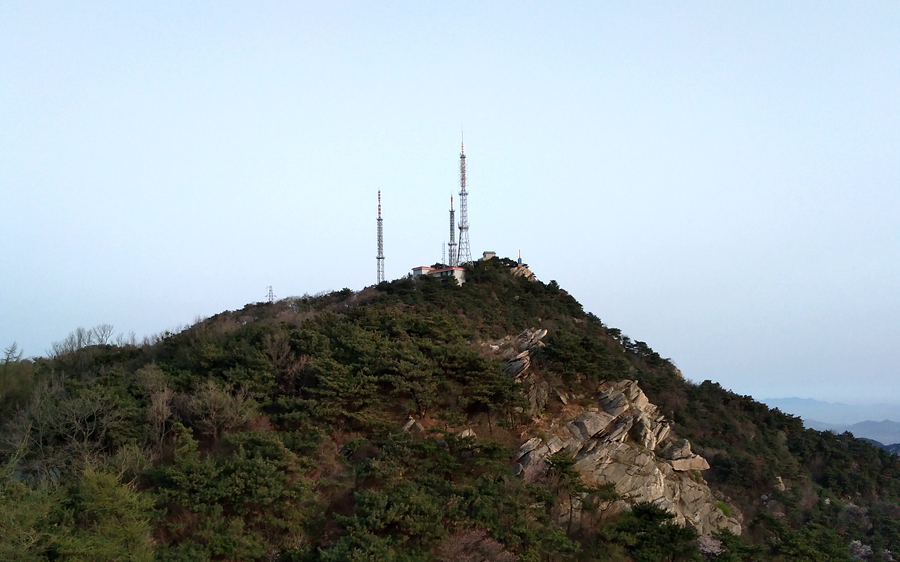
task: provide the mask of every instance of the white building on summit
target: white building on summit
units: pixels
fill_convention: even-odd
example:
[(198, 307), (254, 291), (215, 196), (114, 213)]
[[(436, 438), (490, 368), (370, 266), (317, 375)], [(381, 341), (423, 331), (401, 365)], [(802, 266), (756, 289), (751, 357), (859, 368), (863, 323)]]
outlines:
[(420, 266), (412, 269), (412, 273), (415, 278), (424, 275), (441, 278), (450, 277), (454, 277), (461, 286), (465, 281), (465, 268), (458, 266), (435, 267), (429, 266)]

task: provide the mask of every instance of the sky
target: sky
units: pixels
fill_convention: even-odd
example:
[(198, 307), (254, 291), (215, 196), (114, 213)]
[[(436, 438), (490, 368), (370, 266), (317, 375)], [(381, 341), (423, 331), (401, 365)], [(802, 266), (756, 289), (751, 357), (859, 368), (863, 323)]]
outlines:
[(387, 278), (405, 277), (414, 266), (438, 262), (448, 234), (448, 197), (458, 191), (459, 145), (464, 130), (468, 168), (470, 238), (474, 255), (486, 250), (524, 259), (542, 281), (556, 280), (601, 320), (673, 360), (691, 381), (711, 380), (757, 398), (794, 396), (851, 403), (900, 402), (900, 4), (896, 2), (355, 2), (4, 2), (0, 14), (0, 348), (16, 342), (27, 356), (40, 356), (76, 328), (112, 323), (117, 333), (156, 334), (264, 298), (270, 285), (278, 298), (372, 285), (376, 277), (376, 196), (382, 190)]

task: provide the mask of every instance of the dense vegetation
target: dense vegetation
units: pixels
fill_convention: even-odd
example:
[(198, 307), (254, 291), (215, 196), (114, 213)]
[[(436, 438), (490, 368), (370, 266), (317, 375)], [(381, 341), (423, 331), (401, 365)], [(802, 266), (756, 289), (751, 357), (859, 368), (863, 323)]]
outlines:
[[(900, 553), (900, 464), (895, 456), (849, 436), (805, 430), (799, 420), (707, 381), (697, 385), (684, 381), (670, 360), (604, 324), (552, 281), (546, 284), (510, 275), (512, 261), (493, 259), (470, 268), (465, 286), (432, 278), (402, 279), (355, 293), (349, 290), (248, 306), (145, 341), (111, 341), (109, 326), (77, 331), (55, 346), (48, 357), (28, 360), (10, 346), (0, 369), (0, 560), (279, 560), (283, 561), (550, 560), (889, 560), (885, 549)], [(673, 523), (669, 514), (650, 504), (637, 504), (630, 513), (608, 515), (586, 499), (581, 507), (595, 510), (594, 524), (576, 529), (555, 523), (560, 505), (588, 491), (565, 457), (554, 457), (547, 477), (529, 484), (511, 474), (512, 450), (535, 424), (523, 389), (481, 345), (531, 327), (548, 328), (547, 346), (535, 356), (531, 370), (553, 390), (590, 398), (601, 381), (633, 378), (713, 467), (703, 475), (723, 499), (721, 509), (743, 514), (745, 534), (707, 537)], [(560, 406), (554, 402), (541, 416), (552, 417)], [(478, 438), (459, 435), (464, 428), (474, 428)], [(594, 499), (612, 491), (592, 490)]]

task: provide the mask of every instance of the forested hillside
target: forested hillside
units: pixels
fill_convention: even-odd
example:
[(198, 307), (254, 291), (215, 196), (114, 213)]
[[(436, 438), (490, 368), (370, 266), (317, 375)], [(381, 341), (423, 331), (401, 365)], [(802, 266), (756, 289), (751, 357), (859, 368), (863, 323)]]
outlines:
[[(144, 342), (109, 343), (109, 334), (82, 330), (55, 347), (50, 357), (28, 360), (9, 349), (0, 374), (0, 560), (232, 560), (327, 561), (752, 560), (893, 560), (891, 552), (900, 553), (900, 464), (897, 457), (850, 436), (805, 430), (799, 420), (707, 381), (697, 385), (685, 380), (672, 362), (591, 315), (553, 281), (547, 284), (512, 274), (514, 262), (495, 259), (470, 266), (464, 286), (430, 277), (397, 280), (356, 292), (346, 289), (325, 295), (249, 305)], [(742, 536), (724, 532), (701, 536), (652, 503), (638, 503), (625, 513), (607, 508), (618, 499), (614, 487), (587, 485), (564, 452), (549, 457), (546, 472), (531, 481), (514, 473), (515, 452), (526, 438), (564, 420), (567, 407), (593, 408), (604, 383), (634, 379), (666, 420), (711, 466), (691, 476), (714, 490), (723, 513), (742, 520)], [(548, 330), (541, 347), (530, 356), (528, 384), (511, 375), (491, 344), (530, 329)], [(578, 506), (580, 525), (567, 524), (565, 514)], [(545, 399), (534, 402), (536, 381)]]

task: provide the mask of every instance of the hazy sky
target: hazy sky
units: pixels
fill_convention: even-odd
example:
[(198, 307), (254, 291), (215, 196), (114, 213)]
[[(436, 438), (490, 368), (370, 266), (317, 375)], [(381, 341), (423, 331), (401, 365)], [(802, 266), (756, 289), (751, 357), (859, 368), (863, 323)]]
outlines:
[(448, 195), (457, 192), (460, 129), (466, 130), (472, 250), (522, 256), (543, 281), (555, 279), (601, 319), (673, 359), (690, 380), (713, 379), (738, 392), (759, 397), (798, 396), (849, 402), (900, 400), (900, 2), (453, 2), (433, 3), (17, 2), (0, 3), (0, 347), (16, 341), (28, 355), (40, 355), (75, 328), (109, 322), (121, 333), (152, 334), (264, 298), (270, 284), (278, 297), (374, 284), (376, 191), (383, 190), (387, 277), (400, 278), (413, 266), (438, 262), (447, 233)]

